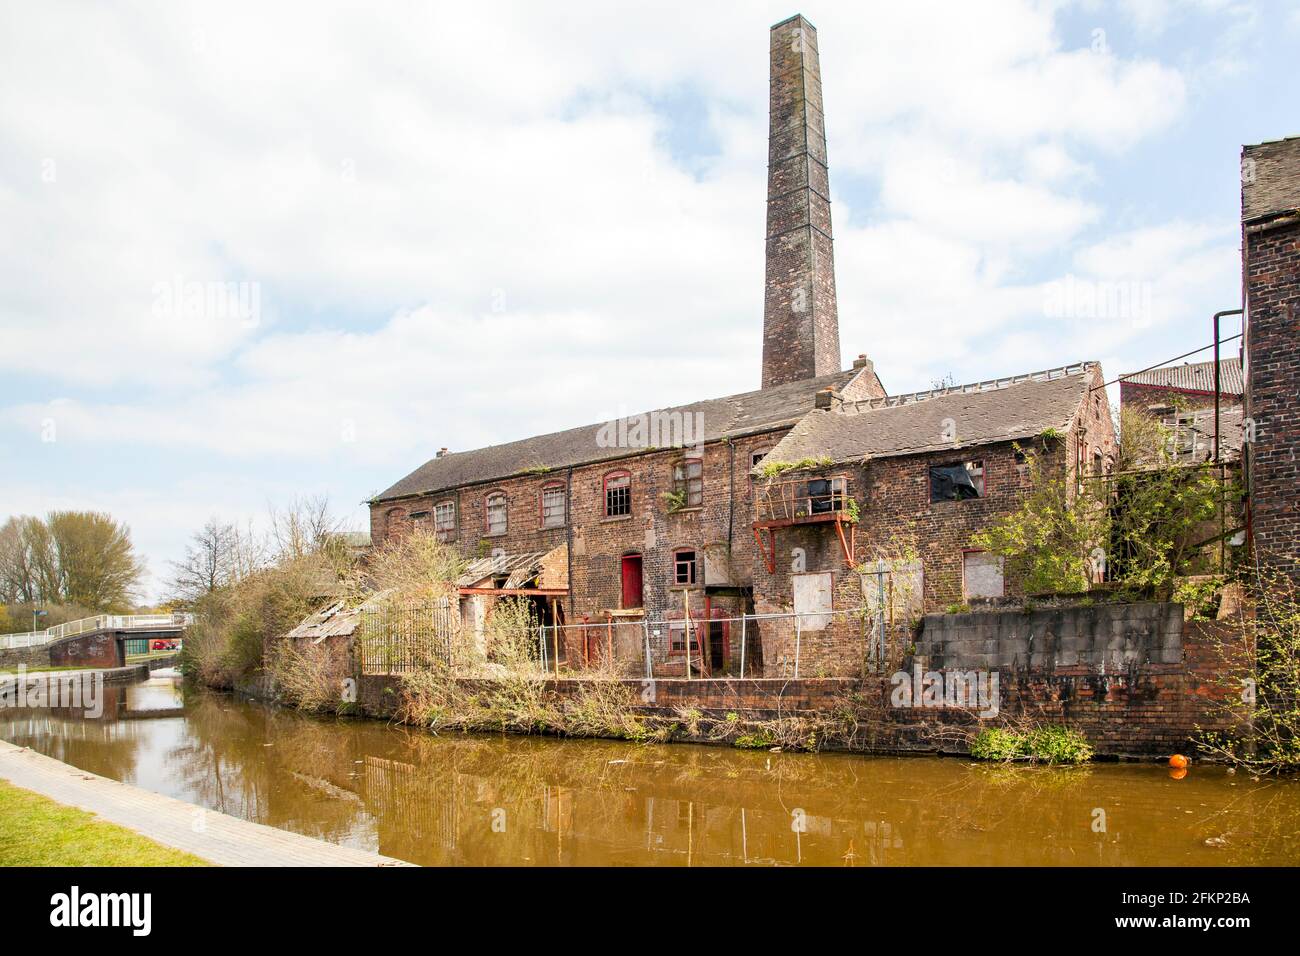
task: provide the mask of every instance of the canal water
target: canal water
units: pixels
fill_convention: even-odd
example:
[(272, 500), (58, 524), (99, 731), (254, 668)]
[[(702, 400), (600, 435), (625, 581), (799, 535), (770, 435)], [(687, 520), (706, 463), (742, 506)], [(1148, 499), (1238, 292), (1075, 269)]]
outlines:
[(1213, 865), (1300, 864), (1300, 784), (1196, 765), (1179, 780), (1163, 765), (1103, 764), (1067, 769), (990, 766), (953, 758), (747, 752), (721, 747), (432, 734), (377, 722), (319, 719), (192, 687), (165, 673), (133, 685), (110, 688), (103, 717), (89, 720), (66, 710), (8, 709), (0, 712), (0, 736), (92, 772), (246, 819), (426, 865)]

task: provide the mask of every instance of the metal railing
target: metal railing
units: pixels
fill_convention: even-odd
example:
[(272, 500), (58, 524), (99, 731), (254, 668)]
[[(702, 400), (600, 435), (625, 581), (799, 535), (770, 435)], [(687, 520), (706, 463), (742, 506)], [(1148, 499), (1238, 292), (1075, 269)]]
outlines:
[(80, 634), (106, 630), (146, 630), (162, 628), (186, 627), (194, 623), (193, 613), (172, 613), (168, 614), (123, 615), (98, 615), (54, 626), (41, 631), (0, 635), (0, 649), (13, 649), (37, 646)]
[(815, 520), (832, 518), (847, 510), (852, 496), (852, 480), (846, 473), (823, 476), (780, 481), (772, 480), (757, 485), (755, 499), (755, 518), (756, 522)]

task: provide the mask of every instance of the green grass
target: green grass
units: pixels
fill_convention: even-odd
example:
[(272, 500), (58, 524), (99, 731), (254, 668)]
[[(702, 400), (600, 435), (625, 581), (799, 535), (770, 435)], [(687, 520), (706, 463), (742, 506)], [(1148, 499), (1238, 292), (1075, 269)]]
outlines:
[(161, 845), (126, 828), (98, 820), (94, 814), (64, 805), (40, 795), (0, 781), (0, 866), (207, 866), (207, 860)]

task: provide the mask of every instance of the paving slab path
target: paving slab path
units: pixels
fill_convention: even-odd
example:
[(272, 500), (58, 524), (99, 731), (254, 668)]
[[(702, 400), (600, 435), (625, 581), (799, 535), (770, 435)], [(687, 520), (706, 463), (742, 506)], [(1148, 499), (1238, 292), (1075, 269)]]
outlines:
[(0, 779), (68, 805), (95, 813), (105, 821), (119, 824), (158, 842), (188, 852), (221, 866), (409, 866), (413, 864), (366, 851), (342, 846), (241, 819), (81, 770), (27, 748), (0, 740)]

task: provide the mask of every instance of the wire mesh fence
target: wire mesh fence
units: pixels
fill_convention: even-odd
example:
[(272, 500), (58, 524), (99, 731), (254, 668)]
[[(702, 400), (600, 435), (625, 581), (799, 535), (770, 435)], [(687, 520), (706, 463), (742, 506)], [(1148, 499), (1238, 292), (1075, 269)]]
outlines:
[(535, 643), (538, 658), (547, 671), (556, 675), (601, 669), (616, 676), (655, 679), (736, 679), (774, 677), (854, 676), (881, 672), (902, 658), (903, 640), (896, 621), (878, 613), (874, 605), (812, 613), (781, 613), (649, 618), (537, 627)]

